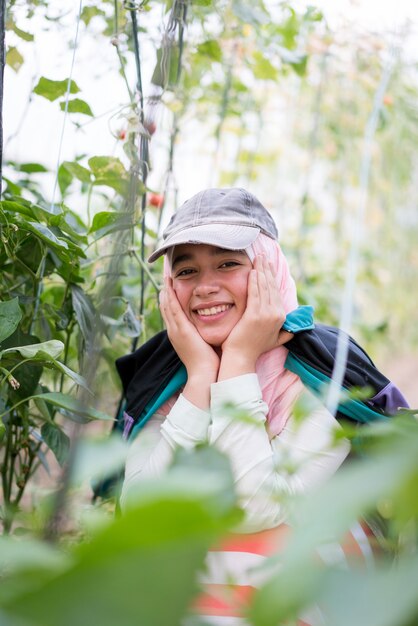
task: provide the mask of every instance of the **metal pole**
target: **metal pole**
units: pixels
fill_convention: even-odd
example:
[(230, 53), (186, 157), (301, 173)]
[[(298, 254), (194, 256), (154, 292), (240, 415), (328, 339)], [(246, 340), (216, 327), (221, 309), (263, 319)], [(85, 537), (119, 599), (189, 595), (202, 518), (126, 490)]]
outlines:
[(2, 173), (3, 151), (3, 96), (4, 76), (5, 54), (5, 22), (6, 0), (0, 0), (0, 198), (2, 191)]

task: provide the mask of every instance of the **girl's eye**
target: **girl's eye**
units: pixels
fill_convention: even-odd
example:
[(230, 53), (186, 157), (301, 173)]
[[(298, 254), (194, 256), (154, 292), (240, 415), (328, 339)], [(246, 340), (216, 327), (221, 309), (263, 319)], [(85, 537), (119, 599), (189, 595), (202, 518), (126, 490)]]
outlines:
[(180, 269), (177, 273), (176, 271), (175, 278), (177, 278), (187, 276), (193, 273), (194, 271), (194, 270), (190, 268), (186, 268), (181, 270)]
[(226, 267), (226, 268), (230, 267), (239, 266), (240, 264), (239, 262), (235, 261), (227, 261), (221, 264), (223, 265), (219, 266), (222, 268)]

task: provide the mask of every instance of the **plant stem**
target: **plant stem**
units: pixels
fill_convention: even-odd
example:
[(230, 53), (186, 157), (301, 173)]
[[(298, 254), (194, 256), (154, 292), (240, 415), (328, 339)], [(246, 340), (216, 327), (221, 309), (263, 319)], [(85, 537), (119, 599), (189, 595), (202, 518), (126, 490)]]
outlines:
[[(72, 324), (72, 325), (67, 327), (66, 333), (66, 337), (64, 353), (64, 364), (67, 365), (70, 341), (74, 325)], [(64, 381), (65, 377), (65, 373), (63, 372), (61, 373), (60, 388), (60, 392), (64, 391), (63, 390)]]

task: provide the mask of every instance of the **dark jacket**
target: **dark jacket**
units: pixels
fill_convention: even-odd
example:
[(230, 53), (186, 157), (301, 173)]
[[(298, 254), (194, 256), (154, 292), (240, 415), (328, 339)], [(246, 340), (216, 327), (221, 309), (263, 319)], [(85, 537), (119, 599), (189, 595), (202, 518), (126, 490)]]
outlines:
[[(161, 331), (136, 351), (117, 360), (116, 366), (122, 382), (126, 403), (117, 428), (122, 429), (125, 424), (125, 437), (136, 435), (138, 431), (165, 401), (187, 381), (187, 374), (168, 337), (166, 331)], [(289, 314), (282, 328), (294, 333), (294, 337), (285, 346), (289, 352), (284, 366), (299, 376), (304, 384), (317, 395), (322, 397), (325, 385), (331, 382), (335, 359), (339, 330), (333, 327), (320, 324), (313, 325), (313, 309), (309, 306), (302, 306)], [(370, 397), (364, 400), (353, 399), (348, 393), (346, 399), (340, 402), (336, 415), (336, 419), (349, 419), (357, 423), (365, 423), (396, 414), (399, 408), (408, 406), (407, 402), (396, 386), (377, 369), (368, 355), (350, 336), (349, 339), (347, 362), (342, 386), (345, 391), (350, 392), (354, 388), (370, 388)]]

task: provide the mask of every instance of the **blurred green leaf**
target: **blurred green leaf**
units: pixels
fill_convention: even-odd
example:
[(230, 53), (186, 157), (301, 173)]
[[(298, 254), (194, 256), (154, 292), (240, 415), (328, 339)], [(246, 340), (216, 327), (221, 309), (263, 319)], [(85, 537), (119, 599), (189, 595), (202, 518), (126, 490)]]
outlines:
[(41, 428), (41, 434), (43, 439), (55, 456), (59, 464), (63, 466), (67, 460), (70, 448), (70, 440), (60, 427), (50, 422), (45, 422)]
[(46, 167), (39, 163), (21, 163), (18, 167), (21, 172), (30, 173), (44, 173), (49, 171)]
[(264, 6), (263, 2), (259, 1), (255, 3), (250, 0), (233, 0), (232, 7), (234, 14), (245, 24), (249, 24), (258, 27), (269, 22), (270, 17)]
[(255, 77), (262, 80), (277, 80), (278, 76), (278, 71), (266, 57), (259, 51), (254, 51), (253, 58), (254, 62), (252, 65), (252, 67)]
[(12, 68), (16, 72), (18, 72), (24, 62), (24, 58), (16, 47), (10, 46), (7, 51), (6, 56), (6, 64)]
[(379, 569), (365, 571), (358, 568), (347, 571), (338, 571), (334, 569), (328, 570), (318, 601), (324, 607), (327, 623), (337, 626), (350, 626), (364, 624), (368, 626), (412, 626), (417, 623), (418, 613), (418, 559), (416, 555), (401, 559), (395, 564), (381, 564)]
[(71, 417), (72, 413), (83, 418), (90, 420), (100, 420), (113, 421), (112, 417), (91, 407), (86, 406), (76, 399), (62, 393), (56, 392), (49, 392), (41, 394), (36, 394), (36, 396), (32, 396), (32, 398), (38, 398), (60, 409), (65, 409), (68, 413), (64, 414)]
[(34, 213), (29, 203), (10, 201), (5, 200), (0, 203), (1, 208), (6, 211), (13, 213), (18, 213), (23, 215), (32, 219), (35, 217)]
[(2, 342), (8, 337), (12, 335), (16, 329), (22, 317), (22, 313), (19, 304), (19, 298), (17, 297), (11, 300), (0, 302), (0, 342)]
[(73, 474), (71, 478), (74, 485), (78, 485), (86, 481), (99, 480), (103, 480), (123, 470), (129, 448), (129, 444), (119, 435), (113, 435), (101, 440), (83, 439), (77, 445)]
[(205, 469), (201, 467), (197, 479), (190, 477), (187, 487), (183, 481), (168, 477), (146, 483), (131, 508), (84, 544), (72, 548), (70, 552), (73, 562), (64, 571), (39, 582), (36, 567), (32, 573), (32, 590), (28, 586), (1, 602), (3, 613), (13, 619), (19, 618), (43, 626), (72, 626), (78, 623), (94, 622), (106, 626), (136, 626), (141, 623), (150, 626), (178, 626), (197, 588), (196, 575), (203, 566), (204, 557), (209, 546), (237, 520), (236, 508), (225, 505), (225, 499), (217, 499), (214, 494), (228, 487), (221, 479), (214, 486), (210, 480), (202, 480)]
[(95, 330), (95, 326), (98, 321), (95, 309), (91, 297), (83, 291), (81, 287), (77, 285), (71, 285), (71, 293), (73, 309), (83, 337), (87, 345), (90, 345), (90, 343), (94, 337)]
[(98, 239), (112, 232), (128, 229), (134, 227), (132, 222), (133, 216), (131, 212), (110, 212), (106, 211), (104, 212), (100, 212), (95, 215), (89, 232), (90, 234), (94, 233)]
[(213, 60), (221, 63), (222, 57), (222, 51), (220, 46), (217, 40), (211, 39), (199, 44), (197, 49), (199, 54), (207, 56)]
[(83, 6), (83, 8), (81, 14), (81, 19), (85, 24), (87, 27), (90, 23), (90, 22), (94, 17), (99, 16), (104, 16), (106, 15), (105, 11), (104, 11), (96, 6)]
[(291, 65), (295, 72), (300, 76), (305, 76), (306, 72), (308, 58), (306, 54), (301, 53), (282, 47), (278, 46), (277, 48), (279, 52), (281, 58), (284, 63)]
[[(78, 113), (86, 115), (93, 117), (93, 113), (88, 103), (81, 99), (75, 98), (76, 99), (69, 100), (67, 109), (69, 113)], [(60, 105), (61, 110), (64, 111), (66, 106), (65, 102), (61, 102)]]
[[(59, 81), (51, 80), (44, 77), (41, 77), (36, 85), (33, 90), (36, 94), (41, 96), (51, 101), (53, 101), (62, 96), (66, 94), (68, 86), (68, 79), (63, 80)], [(71, 79), (69, 92), (73, 94), (80, 91), (76, 83)]]
[(66, 191), (71, 184), (73, 179), (72, 175), (64, 165), (62, 162), (58, 170), (58, 184), (62, 195), (64, 196)]
[(68, 243), (64, 240), (62, 238), (58, 238), (46, 225), (39, 223), (25, 221), (23, 227), (31, 231), (37, 235), (41, 239), (48, 244), (54, 247), (68, 249)]
[(5, 192), (8, 194), (12, 194), (16, 196), (20, 196), (22, 191), (22, 187), (18, 185), (5, 176), (4, 175), (3, 180), (7, 185)]
[[(280, 556), (280, 569), (256, 594), (251, 611), (251, 618), (256, 626), (272, 626), (283, 620), (295, 615), (326, 587), (322, 573), (315, 563), (315, 556), (320, 547), (334, 541), (340, 541), (351, 526), (368, 513), (374, 511), (381, 500), (389, 499), (393, 501), (400, 519), (405, 523), (416, 514), (414, 501), (405, 501), (404, 485), (414, 479), (416, 487), (418, 476), (416, 460), (418, 453), (418, 423), (411, 420), (398, 422), (393, 418), (395, 425), (392, 437), (384, 437), (380, 446), (375, 446), (373, 457), (348, 463), (327, 483), (312, 494), (306, 494), (294, 503), (292, 518), (294, 531), (285, 550)], [(285, 590), (283, 594), (277, 594), (277, 589)]]
[(130, 337), (137, 337), (141, 334), (142, 330), (141, 322), (135, 314), (130, 303), (128, 302), (126, 309), (123, 315), (123, 321), (125, 326), (124, 330), (124, 334)]
[[(10, 353), (5, 360), (9, 368), (9, 360), (12, 367), (19, 363), (13, 374), (20, 384), (20, 388), (14, 391), (10, 390), (9, 393), (12, 404), (33, 394), (37, 388), (43, 369), (42, 365), (31, 363), (26, 363), (20, 364), (17, 355)], [(35, 343), (38, 339), (36, 336), (24, 333), (19, 326), (15, 332), (4, 341), (2, 348), (7, 349), (16, 345), (30, 345)]]
[(61, 166), (74, 177), (82, 182), (86, 183), (90, 183), (92, 180), (91, 176), (91, 172), (86, 168), (82, 166), (76, 161), (64, 161)]
[(95, 179), (94, 183), (97, 185), (102, 185), (109, 186), (122, 195), (126, 192), (129, 178), (128, 173), (120, 160), (114, 157), (100, 156), (96, 156), (91, 158), (90, 158), (88, 162)]
[(15, 34), (25, 41), (30, 42), (34, 41), (34, 35), (21, 29), (14, 23), (8, 23), (6, 28), (11, 28)]
[(8, 348), (0, 352), (0, 358), (5, 355), (11, 352), (18, 352), (25, 358), (31, 359), (36, 357), (39, 352), (42, 352), (42, 357), (45, 358), (51, 357), (55, 358), (61, 354), (64, 348), (63, 342), (56, 340), (50, 340), (48, 341), (31, 345), (17, 346)]
[(65, 553), (47, 543), (32, 538), (18, 539), (12, 537), (0, 536), (0, 575), (3, 576), (29, 568), (34, 567), (42, 567), (54, 569), (61, 569), (63, 565), (67, 563), (69, 559)]

